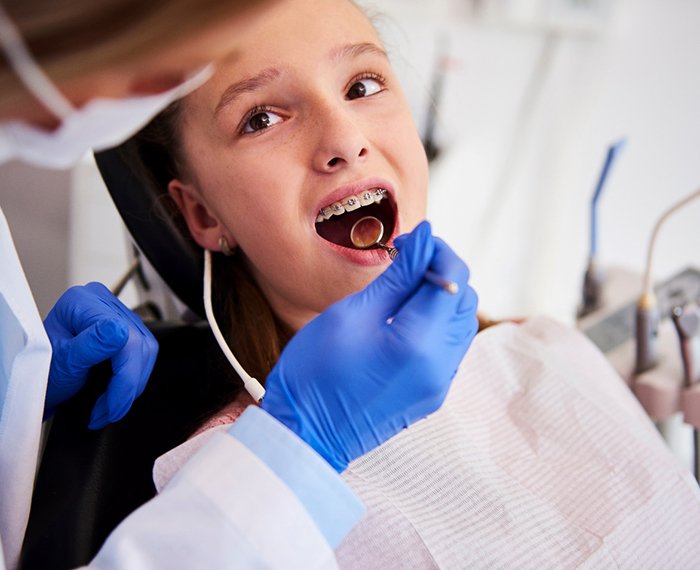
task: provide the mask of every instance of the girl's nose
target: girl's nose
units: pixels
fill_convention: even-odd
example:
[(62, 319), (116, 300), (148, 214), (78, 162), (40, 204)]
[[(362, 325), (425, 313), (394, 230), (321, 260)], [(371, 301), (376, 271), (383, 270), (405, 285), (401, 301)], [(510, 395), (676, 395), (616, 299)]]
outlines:
[(330, 173), (353, 164), (366, 158), (369, 152), (369, 142), (351, 111), (342, 108), (346, 102), (342, 102), (339, 109), (328, 108), (323, 112), (323, 116), (317, 116), (317, 122), (316, 127), (319, 131), (318, 144), (314, 152), (313, 165), (316, 171)]

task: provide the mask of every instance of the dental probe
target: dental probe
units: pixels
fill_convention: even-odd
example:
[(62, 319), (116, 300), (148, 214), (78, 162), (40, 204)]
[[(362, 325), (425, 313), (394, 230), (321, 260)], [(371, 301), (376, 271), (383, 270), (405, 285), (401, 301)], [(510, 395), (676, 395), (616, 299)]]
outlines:
[[(378, 247), (388, 252), (389, 256), (392, 261), (398, 256), (399, 252), (396, 248), (386, 245), (380, 241), (384, 234), (384, 227), (382, 222), (377, 218), (373, 216), (365, 216), (354, 223), (350, 232), (350, 239), (354, 246), (359, 249), (367, 249), (373, 247)], [(427, 270), (424, 276), (426, 280), (453, 295), (458, 293), (459, 289), (458, 284), (445, 278), (430, 270)]]

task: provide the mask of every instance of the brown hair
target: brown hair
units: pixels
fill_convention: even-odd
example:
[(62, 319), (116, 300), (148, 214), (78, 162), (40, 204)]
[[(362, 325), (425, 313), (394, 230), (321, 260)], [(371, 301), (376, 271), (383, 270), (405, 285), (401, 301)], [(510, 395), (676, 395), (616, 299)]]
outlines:
[[(2, 0), (5, 10), (18, 28), (34, 57), (54, 81), (64, 81), (102, 69), (125, 63), (192, 35), (214, 24), (227, 16), (255, 5), (255, 0)], [(0, 93), (23, 88), (4, 60), (0, 57)]]
[[(282, 350), (293, 334), (292, 330), (275, 315), (265, 297), (252, 276), (246, 254), (239, 250), (233, 256), (227, 257), (220, 253), (212, 253), (212, 302), (215, 313), (230, 347), (247, 372), (263, 382), (278, 359)], [(140, 178), (146, 181), (159, 210), (169, 216), (184, 239), (197, 248), (180, 211), (168, 193), (168, 183), (175, 178), (182, 178), (186, 170), (186, 161), (181, 147), (180, 126), (180, 101), (172, 104), (155, 118), (125, 146), (125, 158)]]

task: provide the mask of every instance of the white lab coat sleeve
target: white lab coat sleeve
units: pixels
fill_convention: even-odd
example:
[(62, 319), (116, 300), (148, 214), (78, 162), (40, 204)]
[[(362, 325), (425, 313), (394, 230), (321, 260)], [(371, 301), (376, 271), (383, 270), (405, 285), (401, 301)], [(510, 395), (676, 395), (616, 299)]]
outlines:
[(4, 214), (0, 207), (0, 568), (16, 569), (29, 515), (33, 485), (39, 452), (42, 418), (51, 354), (51, 347), (17, 255)]
[[(217, 433), (185, 464), (160, 495), (133, 513), (113, 532), (89, 567), (102, 569), (115, 568), (135, 569), (161, 567), (196, 568), (336, 568), (332, 546), (326, 535), (335, 542), (344, 536), (343, 531), (321, 529), (315, 521), (329, 518), (332, 511), (345, 520), (345, 534), (361, 518), (364, 508), (336, 473), (302, 441), (298, 448), (288, 447), (289, 439), (299, 439), (257, 407), (239, 417), (241, 440), (235, 434)], [(272, 426), (273, 441), (259, 457), (248, 445), (255, 446), (254, 440), (243, 433), (256, 424)], [(275, 441), (286, 464), (284, 476), (291, 486), (278, 476), (264, 459), (275, 450)], [(318, 484), (318, 494), (326, 505), (320, 509), (308, 497), (309, 489)], [(303, 500), (296, 495), (301, 491)]]
[(230, 428), (228, 432), (245, 445), (274, 472), (299, 499), (332, 548), (336, 547), (366, 512), (363, 505), (347, 484), (327, 462), (294, 433), (263, 410), (256, 406), (249, 406)]

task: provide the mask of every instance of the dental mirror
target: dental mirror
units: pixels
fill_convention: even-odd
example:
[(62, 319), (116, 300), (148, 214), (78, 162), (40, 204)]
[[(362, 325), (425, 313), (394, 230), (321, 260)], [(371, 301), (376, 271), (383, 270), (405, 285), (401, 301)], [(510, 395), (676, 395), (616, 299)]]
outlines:
[(398, 250), (385, 244), (380, 241), (384, 234), (384, 225), (379, 219), (373, 216), (366, 216), (356, 221), (353, 225), (350, 232), (350, 239), (353, 245), (359, 249), (367, 249), (376, 246), (388, 252), (391, 259), (395, 259), (398, 254)]
[[(397, 249), (380, 242), (384, 234), (384, 225), (379, 219), (373, 216), (365, 216), (354, 223), (350, 231), (350, 239), (353, 245), (359, 249), (368, 249), (374, 247), (378, 247), (387, 251), (392, 261), (400, 254)], [(449, 293), (454, 295), (458, 293), (459, 287), (457, 283), (448, 280), (428, 269), (425, 274), (425, 279)]]

